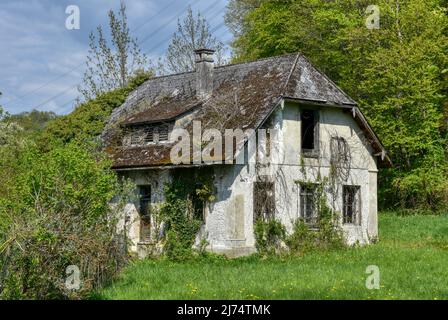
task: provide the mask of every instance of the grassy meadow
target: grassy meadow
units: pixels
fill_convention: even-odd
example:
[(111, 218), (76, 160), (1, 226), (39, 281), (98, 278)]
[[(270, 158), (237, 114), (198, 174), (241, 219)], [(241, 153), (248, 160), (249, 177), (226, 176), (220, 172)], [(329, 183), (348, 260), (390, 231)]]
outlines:
[[(217, 257), (206, 258), (182, 263), (177, 263), (165, 260), (145, 260), (134, 262), (124, 270), (116, 281), (96, 294), (95, 298), (106, 299), (296, 299), (448, 299), (448, 215), (434, 216), (411, 216), (401, 217), (391, 213), (381, 213), (380, 218), (380, 242), (369, 246), (348, 248), (335, 251), (310, 253), (301, 257), (273, 258), (264, 259), (254, 256), (230, 260)], [(368, 290), (365, 285), (368, 275), (365, 269), (370, 265), (377, 265), (380, 271), (380, 289)]]

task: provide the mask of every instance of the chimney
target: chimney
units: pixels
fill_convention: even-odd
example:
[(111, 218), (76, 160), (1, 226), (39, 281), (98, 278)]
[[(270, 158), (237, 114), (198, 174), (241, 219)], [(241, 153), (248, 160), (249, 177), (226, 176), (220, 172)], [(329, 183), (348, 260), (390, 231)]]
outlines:
[(195, 58), (196, 68), (196, 93), (198, 98), (202, 100), (210, 97), (212, 93), (213, 89), (213, 76), (214, 64), (213, 55), (215, 51), (210, 49), (203, 49), (205, 48), (196, 50), (195, 51), (196, 60)]

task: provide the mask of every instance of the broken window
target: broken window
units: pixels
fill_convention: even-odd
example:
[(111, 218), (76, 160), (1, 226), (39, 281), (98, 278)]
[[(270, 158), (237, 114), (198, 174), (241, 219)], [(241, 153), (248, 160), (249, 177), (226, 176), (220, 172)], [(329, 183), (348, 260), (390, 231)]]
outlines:
[(254, 223), (259, 219), (263, 219), (265, 221), (272, 220), (275, 216), (275, 186), (274, 182), (266, 181), (258, 181), (254, 183)]
[(360, 225), (361, 221), (361, 215), (360, 211), (361, 207), (360, 194), (360, 186), (343, 186), (343, 224), (351, 224)]
[(131, 134), (131, 145), (137, 145), (141, 144), (142, 136), (140, 130), (134, 130)]
[(300, 186), (300, 205), (301, 219), (303, 219), (305, 223), (313, 227), (317, 226), (318, 222), (318, 212), (316, 203), (317, 199), (317, 185), (313, 184), (304, 184)]
[(147, 185), (143, 185), (138, 187), (140, 196), (139, 208), (140, 220), (140, 241), (144, 242), (150, 240), (151, 238), (151, 186)]
[(316, 155), (318, 147), (318, 111), (312, 110), (303, 110), (301, 113), (301, 146), (302, 152), (306, 155)]

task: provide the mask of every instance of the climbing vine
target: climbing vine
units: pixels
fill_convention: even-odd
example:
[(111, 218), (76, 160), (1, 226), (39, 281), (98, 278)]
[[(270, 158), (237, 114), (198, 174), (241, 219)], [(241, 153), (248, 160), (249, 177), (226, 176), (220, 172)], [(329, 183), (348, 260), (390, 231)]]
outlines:
[(172, 180), (165, 188), (165, 202), (160, 209), (160, 218), (165, 224), (165, 238), (164, 253), (169, 259), (178, 261), (188, 259), (194, 256), (194, 251), (193, 246), (197, 235), (203, 222), (203, 210), (205, 205), (209, 202), (214, 200), (214, 192), (213, 177), (207, 170), (199, 169), (192, 174), (187, 174), (184, 172), (176, 172)]

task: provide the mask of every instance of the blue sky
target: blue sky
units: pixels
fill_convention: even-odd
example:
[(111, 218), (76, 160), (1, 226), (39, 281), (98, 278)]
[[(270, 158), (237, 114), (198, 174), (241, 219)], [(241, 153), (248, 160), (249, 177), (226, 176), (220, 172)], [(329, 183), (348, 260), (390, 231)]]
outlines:
[[(69, 113), (74, 107), (73, 100), (79, 95), (76, 86), (80, 83), (84, 71), (85, 59), (88, 49), (88, 34), (99, 25), (107, 26), (107, 11), (112, 8), (116, 10), (119, 6), (119, 0), (0, 0), (0, 90), (3, 94), (0, 98), (0, 103), (9, 113), (17, 113), (34, 109), (54, 111), (59, 114)], [(205, 15), (213, 29), (219, 27), (213, 34), (227, 45), (233, 38), (223, 22), (227, 0), (125, 0), (127, 7), (129, 25), (133, 35), (142, 41), (141, 47), (151, 60), (163, 55), (168, 45), (171, 36), (176, 29), (178, 18), (185, 16), (186, 9), (190, 4), (194, 11), (199, 10)], [(68, 5), (76, 5), (80, 8), (81, 20), (80, 30), (69, 30), (64, 26), (68, 16), (65, 12)]]

